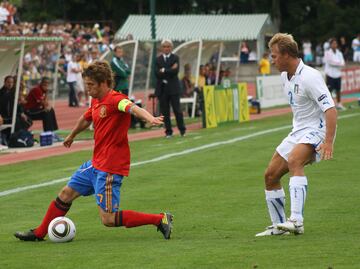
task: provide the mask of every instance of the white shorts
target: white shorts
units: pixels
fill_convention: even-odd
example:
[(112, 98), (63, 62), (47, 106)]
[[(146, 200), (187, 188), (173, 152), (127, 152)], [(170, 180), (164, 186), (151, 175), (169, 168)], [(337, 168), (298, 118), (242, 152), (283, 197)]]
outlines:
[(356, 62), (360, 62), (360, 51), (355, 51), (353, 54), (353, 61)]
[(277, 152), (287, 161), (288, 161), (289, 156), (294, 147), (298, 144), (310, 144), (314, 147), (314, 161), (318, 163), (321, 159), (320, 153), (316, 152), (315, 149), (324, 141), (325, 135), (325, 134), (316, 130), (307, 128), (307, 129), (300, 130), (294, 133), (290, 133), (281, 143), (276, 149)]

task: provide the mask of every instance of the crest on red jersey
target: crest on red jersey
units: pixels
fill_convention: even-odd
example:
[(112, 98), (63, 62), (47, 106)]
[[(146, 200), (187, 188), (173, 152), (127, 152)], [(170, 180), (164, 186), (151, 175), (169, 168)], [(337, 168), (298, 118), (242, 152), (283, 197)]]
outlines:
[(107, 116), (107, 110), (105, 105), (103, 105), (100, 107), (100, 111), (99, 116), (101, 118), (103, 118)]

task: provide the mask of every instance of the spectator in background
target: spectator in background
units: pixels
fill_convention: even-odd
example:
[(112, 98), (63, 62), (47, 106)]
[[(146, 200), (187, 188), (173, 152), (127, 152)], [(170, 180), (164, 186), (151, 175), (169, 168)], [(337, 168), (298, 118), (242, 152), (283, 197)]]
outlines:
[(2, 2), (0, 4), (0, 25), (4, 25), (7, 21), (7, 19), (10, 13), (9, 12), (5, 6), (5, 4), (6, 3)]
[(322, 66), (323, 62), (324, 52), (322, 47), (320, 43), (318, 43), (316, 47), (315, 54), (316, 56), (315, 60), (316, 66)]
[(249, 59), (249, 55), (250, 51), (248, 46), (246, 42), (244, 42), (241, 44), (240, 53), (240, 63), (248, 63)]
[(360, 62), (360, 33), (359, 33), (356, 38), (354, 38), (352, 42), (353, 56), (353, 61), (356, 62)]
[(302, 45), (303, 49), (303, 55), (304, 63), (307, 64), (311, 63), (313, 60), (312, 48), (312, 44), (311, 44), (310, 40), (305, 40)]
[[(114, 79), (115, 85), (114, 90), (123, 94), (127, 96), (129, 95), (129, 79), (131, 72), (129, 65), (125, 61), (123, 57), (124, 55), (123, 49), (119, 46), (114, 48), (114, 55), (110, 64), (112, 71), (114, 75)], [(130, 128), (136, 128), (137, 123), (139, 123), (141, 128), (145, 128), (145, 122), (139, 119), (133, 115), (131, 115), (131, 121)], [(130, 96), (130, 100), (140, 107), (142, 107), (141, 100), (136, 101), (134, 96)], [(105, 35), (104, 38), (109, 38), (109, 36)]]
[(78, 67), (80, 71), (76, 73), (76, 83), (75, 85), (78, 102), (79, 106), (85, 106), (85, 102), (83, 102), (83, 98), (85, 94), (84, 81), (83, 83), (82, 72), (84, 70), (82, 66), (84, 66), (86, 67), (82, 61), (83, 55), (81, 54), (77, 54), (76, 57), (76, 61), (78, 65)]
[(338, 45), (336, 39), (332, 39), (330, 42), (330, 49), (325, 52), (324, 60), (325, 66), (326, 82), (330, 91), (336, 93), (336, 102), (337, 100), (336, 108), (338, 109), (345, 110), (344, 106), (341, 103), (341, 69), (345, 64), (342, 52), (338, 49)]
[(94, 61), (99, 59), (99, 54), (97, 49), (93, 48), (90, 50), (90, 54), (88, 58), (87, 63), (90, 64), (94, 62)]
[(77, 59), (79, 59), (79, 55), (75, 55), (75, 60), (70, 60), (70, 61), (67, 65), (67, 82), (69, 86), (69, 107), (78, 107), (79, 105), (78, 99), (76, 95), (76, 85), (78, 77), (78, 73), (80, 73), (81, 69)]
[[(11, 124), (12, 122), (13, 113), (15, 98), (15, 91), (16, 93), (15, 84), (15, 80), (13, 76), (6, 76), (4, 80), (4, 84), (0, 91), (0, 115), (2, 118), (4, 124)], [(16, 116), (15, 131), (22, 130), (20, 129), (26, 130), (30, 127), (32, 123), (30, 119), (26, 115), (24, 112), (24, 108), (22, 104), (22, 100), (21, 95), (18, 100)], [(11, 132), (11, 128), (7, 128), (1, 131), (2, 140), (3, 144), (7, 144), (10, 138)], [(22, 94), (21, 90), (19, 93)]]
[(188, 63), (184, 65), (184, 75), (181, 81), (182, 89), (182, 97), (191, 97), (193, 96), (194, 84), (194, 78), (192, 77), (191, 70), (191, 65)]
[(230, 78), (231, 73), (230, 68), (226, 68), (223, 72), (222, 77), (222, 83), (224, 87), (230, 87), (231, 85), (231, 76)]
[(270, 73), (270, 68), (269, 53), (264, 51), (263, 56), (259, 63), (259, 73), (262, 75), (269, 75)]
[(194, 90), (197, 90), (198, 92), (197, 105), (197, 110), (195, 114), (197, 117), (203, 110), (203, 89), (206, 84), (207, 76), (207, 70), (205, 66), (204, 65), (200, 65), (198, 83), (198, 88)]
[[(89, 65), (84, 53), (81, 53), (80, 55), (80, 59), (79, 63), (81, 71), (79, 74), (79, 75), (81, 78), (82, 89), (84, 93), (85, 97), (85, 102), (83, 104), (87, 105), (89, 104), (88, 102), (89, 98), (88, 93), (85, 89), (84, 84), (82, 77), (82, 73), (88, 66)], [(80, 98), (79, 101), (79, 105), (82, 105), (81, 102)]]
[(114, 56), (112, 59), (111, 64), (111, 68), (114, 74), (115, 85), (114, 90), (115, 90), (124, 94), (127, 95), (129, 94), (129, 79), (131, 72), (129, 65), (124, 61), (123, 57), (124, 53), (122, 48), (118, 46), (114, 48)]
[(249, 53), (248, 61), (251, 62), (256, 62), (258, 59), (257, 54), (255, 50), (251, 50), (250, 48)]
[(323, 49), (324, 53), (330, 48), (330, 40), (333, 38), (329, 38), (329, 39), (325, 41), (323, 45)]
[(216, 67), (212, 65), (206, 65), (207, 73), (206, 81), (206, 85), (215, 85), (216, 81)]
[(200, 65), (199, 73), (198, 82), (199, 91), (202, 91), (204, 86), (206, 85), (206, 79), (207, 75), (205, 66), (204, 65)]
[(170, 113), (170, 105), (171, 105), (175, 115), (178, 129), (179, 129), (181, 136), (185, 135), (186, 130), (180, 105), (180, 96), (181, 92), (179, 78), (178, 80), (179, 64), (179, 57), (172, 53), (173, 45), (172, 41), (168, 39), (164, 39), (161, 43), (161, 48), (162, 54), (157, 57), (155, 65), (155, 72), (157, 80), (155, 94), (158, 98), (160, 103), (160, 108), (161, 112), (164, 117), (165, 130), (166, 138), (172, 137), (173, 132), (171, 124)]
[(211, 56), (209, 60), (209, 63), (212, 65), (216, 65), (217, 61), (218, 63), (219, 57), (219, 51), (215, 51), (217, 52), (214, 52)]
[[(58, 130), (58, 126), (54, 110), (49, 103), (48, 98), (48, 90), (50, 82), (49, 78), (43, 77), (40, 82), (40, 84), (31, 89), (29, 93), (26, 98), (25, 113), (33, 120), (42, 120), (43, 124), (43, 131), (54, 131)], [(60, 140), (54, 132), (54, 140), (59, 141)]]
[(348, 61), (349, 59), (349, 53), (350, 49), (346, 41), (346, 38), (343, 36), (341, 36), (339, 40), (339, 48), (343, 55), (345, 61)]
[[(182, 91), (182, 97), (193, 97), (194, 93), (194, 79), (191, 73), (191, 65), (188, 63), (184, 65), (184, 75), (181, 81)], [(188, 115), (191, 116), (192, 110), (192, 106), (185, 104), (186, 106)]]

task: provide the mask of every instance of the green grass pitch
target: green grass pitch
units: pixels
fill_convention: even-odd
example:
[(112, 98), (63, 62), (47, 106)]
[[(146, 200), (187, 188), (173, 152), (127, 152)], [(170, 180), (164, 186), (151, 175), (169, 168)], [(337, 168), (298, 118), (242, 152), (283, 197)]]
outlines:
[[(291, 124), (291, 114), (242, 124), (228, 123), (216, 129), (195, 131), (184, 138), (176, 137), (166, 140), (162, 138), (131, 143), (133, 167), (129, 178), (124, 179), (121, 195), (121, 208), (154, 213), (169, 211), (175, 215), (172, 240), (166, 241), (153, 225), (129, 229), (121, 228), (107, 228), (101, 225), (94, 196), (76, 199), (68, 215), (76, 224), (77, 234), (73, 242), (60, 244), (49, 242), (20, 242), (12, 236), (15, 231), (29, 229), (38, 225), (50, 202), (56, 195), (65, 182), (12, 194), (0, 197), (0, 268), (62, 268), (209, 268), (305, 268), (309, 269), (330, 268), (360, 268), (360, 209), (360, 168), (359, 164), (360, 144), (360, 108), (340, 113), (334, 159), (307, 167), (306, 172), (309, 179), (308, 197), (305, 209), (305, 235), (297, 236), (254, 238), (255, 233), (262, 231), (270, 223), (264, 198), (263, 172), (276, 147), (287, 134), (291, 128), (273, 129)], [(0, 192), (16, 188), (45, 182), (70, 176), (80, 164), (91, 157), (90, 150), (65, 155), (0, 167)], [(284, 177), (282, 182), (287, 195), (287, 214), (289, 214), (288, 177)], [(141, 162), (165, 155), (169, 157), (146, 165)], [(186, 150), (212, 144), (193, 152)], [(172, 157), (168, 154), (180, 152), (184, 154)], [(218, 144), (221, 140), (229, 143)]]

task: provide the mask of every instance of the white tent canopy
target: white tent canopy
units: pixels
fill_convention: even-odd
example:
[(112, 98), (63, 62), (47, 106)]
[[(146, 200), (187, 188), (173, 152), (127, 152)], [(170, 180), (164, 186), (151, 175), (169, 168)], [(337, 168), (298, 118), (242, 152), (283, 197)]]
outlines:
[[(271, 31), (273, 27), (269, 14), (231, 14), (227, 15), (156, 15), (156, 35), (157, 41), (168, 38), (174, 41), (184, 41), (201, 39), (205, 41), (228, 41), (251, 40), (257, 39), (261, 33)], [(130, 15), (122, 27), (116, 32), (115, 39), (126, 39), (130, 34), (135, 40), (146, 41), (151, 40), (151, 15)]]
[[(16, 89), (13, 114), (12, 121), (11, 125), (2, 126), (2, 128), (7, 127), (11, 127), (11, 132), (13, 133), (15, 128), (16, 114), (20, 85), (22, 75), (24, 54), (28, 51), (35, 47), (37, 47), (43, 43), (48, 42), (53, 42), (58, 43), (58, 52), (60, 52), (62, 38), (56, 37), (0, 37), (0, 80), (3, 81), (6, 76), (11, 75), (17, 75)], [(53, 95), (53, 101), (55, 96), (55, 90), (57, 86), (57, 80), (55, 78), (53, 88), (54, 88)], [(56, 64), (55, 73), (57, 73), (58, 69), (58, 61)]]

